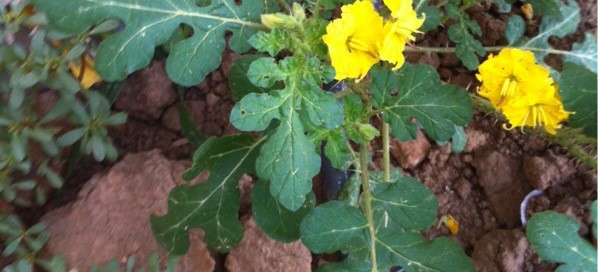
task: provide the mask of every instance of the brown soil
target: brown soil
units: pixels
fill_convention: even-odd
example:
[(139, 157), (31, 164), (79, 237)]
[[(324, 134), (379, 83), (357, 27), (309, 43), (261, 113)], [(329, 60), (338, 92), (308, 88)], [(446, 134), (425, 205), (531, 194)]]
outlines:
[[(596, 174), (575, 160), (561, 148), (534, 136), (523, 134), (517, 130), (505, 131), (494, 116), (477, 113), (466, 129), (468, 144), (463, 154), (451, 153), (449, 146), (440, 147), (422, 134), (416, 141), (408, 143), (393, 142), (392, 163), (423, 182), (439, 198), (439, 217), (450, 214), (460, 223), (460, 232), (452, 236), (445, 227), (433, 228), (425, 234), (429, 237), (450, 236), (461, 245), (467, 254), (473, 257), (476, 268), (480, 271), (553, 271), (556, 266), (541, 262), (533, 253), (524, 237), (525, 229), (519, 221), (519, 205), (524, 196), (533, 189), (546, 189), (542, 195), (532, 199), (527, 210), (528, 218), (532, 213), (550, 209), (569, 214), (581, 224), (580, 235), (589, 236), (589, 205), (596, 197)], [(187, 89), (182, 103), (165, 75), (162, 61), (155, 62), (149, 68), (130, 77), (115, 108), (129, 112), (129, 118), (126, 124), (111, 130), (111, 135), (123, 158), (130, 154), (158, 149), (167, 158), (173, 160), (190, 160), (194, 150), (181, 133), (178, 113), (179, 105), (184, 102), (199, 131), (209, 136), (219, 136), (236, 133), (227, 120), (234, 103), (227, 84), (228, 71), (237, 55), (226, 50), (221, 68), (215, 71), (196, 87)], [(437, 68), (442, 80), (473, 90), (476, 84), (474, 73), (465, 69), (454, 54), (411, 54), (407, 56), (408, 62), (429, 64)], [(55, 201), (44, 210), (55, 207), (59, 202), (74, 201), (57, 211), (74, 213), (81, 200), (75, 200), (85, 181), (98, 184), (98, 178), (91, 179), (94, 174), (105, 172), (111, 165), (107, 163), (99, 164), (85, 157), (75, 169), (64, 189), (54, 196), (62, 200)], [(481, 39), (485, 46), (506, 44), (502, 34), (508, 15), (498, 13), (496, 8), (485, 1), (467, 11), (482, 27), (484, 35)], [(552, 43), (559, 48), (569, 49), (572, 43), (580, 40), (584, 31), (596, 31), (596, 1), (579, 1), (582, 12), (582, 21), (576, 34), (561, 40), (551, 39)], [(252, 256), (237, 250), (228, 260), (225, 255), (214, 254), (216, 271), (235, 270), (241, 271), (245, 260), (250, 260)], [(242, 185), (245, 197), (240, 216), (244, 218), (244, 226), (255, 232), (250, 238), (265, 246), (273, 244), (254, 228), (252, 220), (248, 219), (250, 208), (247, 198), (252, 182), (249, 177)], [(424, 46), (441, 46), (450, 45), (445, 28), (428, 33), (418, 44)], [(105, 236), (120, 235), (117, 225), (107, 230), (96, 226), (98, 232)], [(127, 198), (146, 209), (154, 206), (135, 202), (135, 196), (146, 198), (131, 189)], [(90, 247), (79, 247), (75, 241), (65, 246), (81, 252), (89, 252)], [(381, 164), (380, 153), (375, 153), (372, 168), (379, 169)], [(60, 222), (62, 218), (57, 218), (47, 215), (46, 222)], [(529, 26), (526, 34), (533, 35), (538, 26)], [(254, 250), (252, 244), (244, 240), (246, 251)], [(263, 263), (256, 263), (257, 270), (266, 271)], [(95, 188), (86, 188), (79, 195), (89, 194)], [(59, 245), (51, 244), (53, 251), (62, 252)], [(557, 57), (547, 63), (560, 65)], [(89, 259), (80, 259), (78, 263), (89, 264)], [(308, 259), (304, 252), (296, 258)], [(98, 201), (102, 203), (111, 202), (101, 197)], [(374, 142), (374, 148), (380, 148), (380, 142)], [(127, 253), (119, 251), (118, 259)], [(280, 253), (268, 251), (273, 256)], [(271, 258), (262, 256), (265, 262)], [(518, 8), (514, 7), (514, 12), (519, 13)], [(111, 211), (109, 216), (119, 211)], [(136, 244), (133, 250), (140, 249)], [(150, 247), (155, 248), (152, 240)], [(125, 221), (131, 218), (120, 218)]]

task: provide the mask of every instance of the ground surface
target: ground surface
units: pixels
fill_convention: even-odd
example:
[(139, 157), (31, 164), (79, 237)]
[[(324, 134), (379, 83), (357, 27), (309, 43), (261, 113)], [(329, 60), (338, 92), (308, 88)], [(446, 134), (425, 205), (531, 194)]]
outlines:
[[(147, 221), (150, 213), (164, 214), (168, 190), (180, 182), (179, 174), (188, 164), (194, 150), (181, 134), (178, 112), (180, 103), (185, 103), (198, 129), (207, 136), (219, 136), (237, 133), (228, 123), (228, 117), (234, 104), (227, 83), (228, 70), (238, 55), (225, 51), (222, 66), (199, 85), (186, 91), (181, 102), (164, 71), (164, 62), (156, 61), (148, 68), (131, 76), (115, 105), (115, 110), (129, 112), (127, 124), (111, 130), (111, 135), (121, 154), (120, 163), (97, 163), (86, 157), (79, 163), (63, 190), (54, 193), (54, 199), (42, 209), (36, 211), (20, 210), (31, 222), (42, 220), (53, 233), (46, 254), (64, 254), (70, 265), (85, 270), (93, 263), (102, 263), (112, 258), (123, 260), (133, 255), (142, 263), (152, 251), (161, 252), (151, 236)], [(468, 141), (465, 151), (459, 154), (451, 153), (449, 146), (439, 146), (421, 134), (416, 141), (406, 143), (392, 142), (392, 164), (420, 180), (437, 195), (440, 204), (439, 217), (450, 214), (461, 224), (459, 234), (451, 235), (444, 226), (427, 232), (427, 237), (452, 236), (472, 258), (478, 271), (553, 271), (555, 266), (541, 262), (531, 251), (519, 219), (519, 204), (526, 194), (534, 189), (546, 189), (542, 195), (533, 199), (527, 210), (528, 218), (532, 213), (550, 209), (569, 214), (581, 224), (580, 235), (589, 236), (589, 205), (596, 197), (596, 174), (580, 164), (559, 147), (534, 136), (523, 134), (517, 130), (505, 131), (494, 116), (477, 113), (466, 130)], [(240, 217), (246, 230), (244, 240), (238, 248), (227, 256), (211, 253), (203, 243), (201, 230), (192, 234), (192, 257), (186, 257), (180, 271), (309, 271), (323, 258), (313, 258), (300, 243), (282, 244), (270, 240), (258, 230), (250, 216), (251, 204), (247, 197), (252, 187), (253, 179), (245, 176), (240, 184), (243, 195)], [(408, 56), (409, 62), (430, 64), (436, 68), (444, 81), (475, 90), (476, 82), (472, 72), (465, 70), (453, 54), (414, 54)], [(490, 4), (485, 3), (471, 8), (469, 12), (482, 28), (484, 35), (481, 39), (485, 47), (506, 44), (502, 34), (507, 17)], [(574, 36), (550, 42), (562, 49), (570, 49), (571, 43), (579, 41), (584, 31), (596, 31), (596, 1), (578, 1), (582, 8), (582, 23)], [(444, 46), (449, 44), (445, 29), (426, 34), (418, 43), (423, 46)], [(371, 169), (379, 169), (381, 164), (380, 154), (376, 153)], [(537, 26), (529, 25), (526, 34), (532, 36), (537, 32)], [(557, 57), (547, 61), (557, 67), (561, 64)], [(373, 150), (379, 150), (380, 142), (374, 142)], [(104, 252), (92, 256), (83, 252)]]

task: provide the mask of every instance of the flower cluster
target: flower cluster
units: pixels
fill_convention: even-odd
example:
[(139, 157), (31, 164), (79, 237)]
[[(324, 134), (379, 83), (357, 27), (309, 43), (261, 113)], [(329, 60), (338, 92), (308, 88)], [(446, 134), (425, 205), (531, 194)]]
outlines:
[(327, 27), (327, 34), (322, 37), (328, 47), (332, 65), (336, 71), (335, 79), (340, 80), (348, 78), (363, 79), (372, 66), (382, 59), (394, 65), (393, 69), (398, 69), (403, 65), (404, 61), (403, 51), (406, 43), (415, 40), (414, 34), (423, 24), (425, 18), (418, 18), (416, 13), (413, 9), (411, 0), (383, 0), (391, 12), (392, 19), (384, 22), (383, 18), (376, 12), (372, 3), (367, 1), (357, 1), (353, 4), (341, 7), (341, 18), (332, 21)]
[(560, 97), (557, 91), (557, 86), (552, 79), (548, 70), (540, 65), (536, 64), (533, 52), (508, 48), (503, 50), (496, 56), (490, 55), (488, 59), (479, 66), (479, 72), (476, 76), (482, 84), (478, 91), (481, 96), (487, 98), (497, 110), (501, 110), (510, 123), (510, 127), (503, 126), (507, 129), (527, 126), (532, 127), (543, 126), (548, 133), (555, 134), (557, 129), (561, 127), (559, 123), (568, 120), (569, 112), (565, 111)]

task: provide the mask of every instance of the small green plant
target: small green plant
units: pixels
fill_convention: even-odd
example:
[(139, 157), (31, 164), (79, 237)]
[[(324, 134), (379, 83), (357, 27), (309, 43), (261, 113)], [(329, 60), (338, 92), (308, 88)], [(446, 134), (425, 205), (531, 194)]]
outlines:
[[(534, 250), (542, 260), (553, 263), (558, 263), (562, 264), (557, 269), (557, 271), (595, 271), (598, 267), (597, 251), (595, 247), (586, 240), (578, 236), (579, 225), (576, 221), (565, 215), (552, 211), (547, 211), (534, 214), (528, 222), (526, 233), (528, 239)], [(591, 211), (593, 220), (592, 229), (592, 236), (596, 238), (597, 203), (595, 200), (591, 206)]]
[[(89, 36), (101, 31), (103, 39), (95, 55), (95, 67), (104, 80), (117, 81), (147, 66), (154, 57), (156, 47), (164, 45), (167, 71), (173, 82), (183, 86), (194, 86), (219, 66), (227, 32), (232, 34), (227, 45), (235, 52), (245, 54), (233, 66), (229, 82), (237, 103), (231, 113), (230, 121), (242, 134), (208, 139), (199, 146), (193, 158), (194, 165), (183, 174), (184, 179), (191, 180), (204, 171), (210, 171), (208, 181), (192, 186), (178, 186), (169, 193), (167, 215), (151, 217), (152, 228), (160, 245), (174, 256), (186, 253), (189, 247), (188, 231), (192, 228), (203, 228), (207, 245), (219, 252), (228, 252), (240, 242), (243, 232), (237, 213), (240, 200), (238, 181), (245, 173), (259, 177), (252, 196), (253, 215), (258, 225), (272, 238), (285, 242), (300, 240), (315, 253), (342, 251), (348, 255), (344, 261), (319, 267), (320, 271), (385, 271), (394, 266), (401, 266), (407, 271), (473, 271), (472, 262), (453, 240), (446, 238), (426, 239), (420, 233), (432, 226), (439, 210), (433, 194), (418, 181), (390, 170), (389, 140), (391, 136), (401, 141), (414, 140), (420, 129), (440, 144), (452, 141), (455, 152), (461, 150), (466, 142), (464, 128), (472, 118), (474, 106), (487, 111), (501, 110), (510, 124), (551, 139), (594, 168), (597, 160), (582, 148), (583, 144), (596, 145), (596, 38), (590, 33), (569, 52), (552, 48), (547, 40), (554, 36), (561, 38), (574, 32), (580, 20), (578, 4), (572, 0), (563, 3), (558, 0), (533, 1), (530, 7), (542, 16), (537, 37), (524, 37), (525, 20), (517, 15), (510, 17), (505, 32), (509, 46), (485, 47), (476, 39), (483, 34), (480, 27), (465, 11), (480, 1), (472, 0), (427, 1), (389, 0), (378, 3), (379, 11), (368, 1), (337, 0), (297, 1), (247, 0), (238, 5), (232, 0), (195, 1), (191, 0), (152, 1), (117, 0), (113, 1), (61, 1), (31, 0), (53, 28), (35, 34), (30, 51), (14, 46), (2, 46), (2, 65), (10, 68), (11, 83), (3, 88), (9, 93), (7, 117), (0, 124), (26, 123), (35, 125), (14, 126), (3, 148), (10, 151), (12, 171), (29, 171), (24, 144), (30, 138), (44, 144), (49, 154), (57, 148), (74, 144), (82, 153), (91, 154), (98, 160), (115, 158), (116, 152), (107, 137), (105, 126), (124, 123), (123, 114), (110, 115), (109, 103), (98, 93), (83, 91), (87, 107), (74, 97), (80, 90), (79, 83), (67, 71), (67, 64), (85, 52)], [(404, 52), (433, 52), (457, 55), (467, 69), (476, 70), (488, 52), (506, 51), (525, 51), (531, 61), (520, 67), (542, 67), (543, 75), (519, 79), (516, 71), (489, 77), (482, 67), (479, 75), (484, 87), (492, 80), (502, 99), (488, 101), (459, 87), (442, 82), (432, 66), (405, 63)], [(55, 131), (40, 133), (36, 126), (43, 123), (14, 109), (26, 105), (25, 90), (40, 85), (61, 89), (61, 106), (41, 119), (52, 120), (69, 112), (75, 128), (54, 140)], [(325, 141), (325, 156), (339, 169), (354, 169), (355, 176), (346, 183), (341, 199), (316, 206), (311, 180), (320, 170), (321, 146)], [(418, 34), (445, 26), (454, 47), (437, 48), (412, 46)], [(383, 171), (370, 173), (368, 166), (369, 146), (376, 137), (382, 137)], [(546, 66), (543, 59), (549, 54), (562, 55), (566, 66), (562, 73)], [(524, 96), (527, 90), (521, 82), (528, 80), (542, 81), (536, 96)], [(348, 86), (338, 94), (322, 91), (322, 85), (335, 81)], [(67, 41), (68, 54), (46, 44), (57, 37)], [(519, 94), (526, 98), (542, 97), (548, 99), (515, 105), (520, 99), (504, 99)], [(511, 9), (512, 0), (496, 1), (503, 13)], [(32, 184), (8, 181), (6, 188), (29, 188)], [(10, 9), (10, 25), (26, 19), (14, 19), (20, 5)], [(341, 7), (340, 17), (330, 21), (334, 9)], [(548, 116), (539, 117), (547, 106), (553, 107)], [(115, 21), (121, 22), (124, 28), (114, 31)], [(490, 73), (500, 73), (500, 65), (493, 68)], [(505, 110), (503, 103), (507, 105), (518, 110)], [(372, 126), (374, 120), (380, 121), (380, 127)], [(569, 127), (562, 127), (569, 117)]]

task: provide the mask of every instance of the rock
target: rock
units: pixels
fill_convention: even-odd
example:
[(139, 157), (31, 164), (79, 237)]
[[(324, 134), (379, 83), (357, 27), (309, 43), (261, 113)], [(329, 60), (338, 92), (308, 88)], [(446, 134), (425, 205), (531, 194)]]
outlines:
[(490, 204), (489, 208), (501, 224), (505, 224), (508, 228), (512, 228), (516, 226), (520, 223), (519, 216), (519, 207), (526, 194), (531, 190), (525, 181), (520, 168), (520, 161), (515, 157), (507, 155), (495, 150), (484, 150), (474, 154), (475, 160), (471, 163), (476, 169), (479, 184), (483, 187), (486, 196)]
[(465, 132), (467, 136), (467, 140), (466, 147), (465, 146), (464, 152), (468, 153), (472, 152), (485, 145), (488, 141), (489, 135), (486, 133), (477, 130), (471, 127), (465, 127)]
[[(46, 248), (51, 255), (61, 255), (65, 257), (68, 268), (87, 272), (92, 264), (103, 265), (113, 258), (124, 260), (134, 256), (137, 270), (144, 266), (147, 271), (148, 256), (157, 251), (162, 259), (167, 255), (158, 245), (151, 230), (149, 220), (151, 214), (165, 214), (167, 210), (167, 197), (170, 190), (177, 184), (182, 183), (181, 174), (190, 164), (168, 160), (162, 156), (159, 150), (129, 155), (105, 173), (95, 175), (90, 181), (86, 183), (75, 201), (45, 215), (42, 220), (51, 234)], [(178, 271), (213, 271), (215, 263), (202, 240), (203, 230), (193, 230), (190, 235), (191, 243), (189, 253), (180, 259)], [(199, 178), (193, 182), (199, 182)]]
[(536, 189), (545, 189), (553, 185), (558, 185), (563, 183), (573, 176), (575, 173), (575, 167), (566, 157), (556, 156), (550, 151), (549, 151), (547, 156), (537, 157), (539, 156), (523, 156), (523, 172), (529, 183)]
[(243, 238), (238, 247), (229, 253), (225, 262), (226, 269), (231, 272), (277, 272), (281, 271), (290, 272), (310, 272), (312, 259), (311, 254), (307, 248), (299, 241), (291, 243), (281, 243), (271, 239), (264, 234), (255, 223), (252, 218), (246, 218), (243, 220), (244, 232)]
[(411, 141), (403, 142), (396, 140), (390, 140), (390, 154), (394, 159), (398, 161), (399, 165), (404, 169), (408, 169), (413, 168), (425, 159), (429, 152), (431, 147), (431, 145), (428, 141), (423, 133), (420, 130), (416, 139)]
[(159, 118), (166, 107), (176, 101), (177, 95), (173, 88), (172, 83), (165, 71), (165, 66), (163, 61), (154, 61), (145, 69), (135, 73), (127, 79), (119, 96), (114, 105), (116, 109), (128, 112), (130, 115), (143, 120), (154, 120)]
[(457, 181), (455, 188), (457, 192), (462, 199), (467, 199), (467, 198), (471, 192), (472, 188), (472, 187), (471, 183), (467, 180), (463, 178), (462, 178)]
[(528, 243), (523, 232), (519, 229), (505, 230), (495, 229), (485, 235), (475, 243), (474, 249), (472, 257), (476, 271), (481, 272), (523, 271), (524, 261), (525, 261), (526, 251), (529, 247)]

